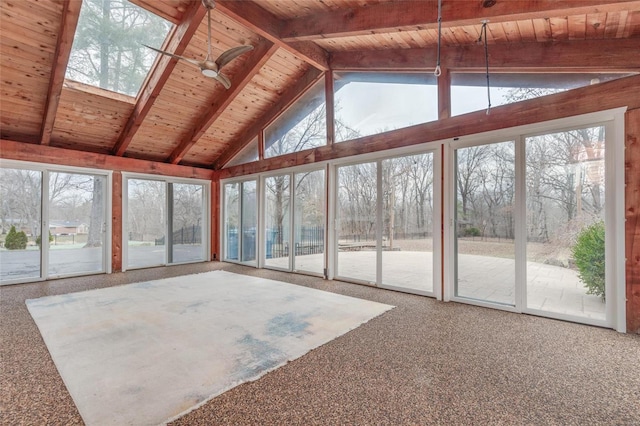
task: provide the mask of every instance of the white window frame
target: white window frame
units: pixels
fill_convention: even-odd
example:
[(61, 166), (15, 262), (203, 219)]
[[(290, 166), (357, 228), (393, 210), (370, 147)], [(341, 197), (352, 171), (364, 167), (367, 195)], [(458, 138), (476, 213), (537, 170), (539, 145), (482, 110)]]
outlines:
[(42, 173), (41, 192), (41, 236), (48, 235), (49, 231), (49, 184), (49, 176), (50, 172), (104, 176), (106, 188), (104, 193), (105, 201), (104, 221), (105, 225), (105, 240), (103, 250), (103, 267), (101, 271), (97, 271), (50, 275), (48, 267), (49, 259), (49, 244), (42, 244), (40, 252), (40, 277), (34, 278), (25, 278), (3, 281), (0, 286), (24, 283), (45, 281), (54, 278), (56, 279), (101, 274), (110, 274), (112, 270), (111, 258), (112, 248), (112, 223), (111, 219), (112, 203), (112, 171), (108, 170), (70, 166), (2, 159), (0, 163), (1, 168), (24, 169)]
[[(444, 300), (459, 302), (520, 313), (528, 313), (540, 316), (616, 329), (620, 332), (626, 332), (625, 273), (624, 263), (625, 255), (624, 213), (624, 115), (626, 107), (598, 112), (484, 133), (456, 138), (445, 143), (445, 166), (448, 171), (444, 176), (446, 197), (444, 250), (445, 255), (445, 285)], [(526, 267), (524, 261), (526, 250), (526, 239), (523, 222), (526, 212), (524, 168), (524, 141), (526, 137), (600, 125), (604, 125), (606, 134), (605, 179), (606, 204), (605, 209), (606, 236), (605, 245), (607, 263), (606, 274), (606, 286), (607, 302), (605, 320), (592, 319), (526, 308)], [(516, 202), (516, 264), (515, 307), (459, 297), (455, 296), (454, 246), (455, 232), (454, 216), (456, 193), (455, 183), (454, 150), (461, 148), (504, 141), (515, 141), (516, 151)]]
[[(129, 270), (144, 269), (159, 266), (171, 266), (184, 264), (199, 263), (209, 261), (211, 257), (210, 231), (211, 227), (211, 181), (199, 179), (129, 172), (122, 172), (122, 234), (121, 238), (122, 244), (122, 272)], [(168, 263), (169, 253), (168, 255), (169, 222), (169, 214), (165, 215), (164, 231), (165, 230), (164, 260), (162, 264), (128, 268), (128, 237), (129, 233), (128, 226), (128, 183), (129, 179), (151, 180), (156, 181), (163, 182), (165, 187), (165, 208), (168, 213), (170, 198), (168, 195), (168, 190), (169, 184), (182, 184), (203, 185), (203, 216), (204, 220), (201, 228), (203, 248), (203, 259), (181, 262), (176, 262)]]

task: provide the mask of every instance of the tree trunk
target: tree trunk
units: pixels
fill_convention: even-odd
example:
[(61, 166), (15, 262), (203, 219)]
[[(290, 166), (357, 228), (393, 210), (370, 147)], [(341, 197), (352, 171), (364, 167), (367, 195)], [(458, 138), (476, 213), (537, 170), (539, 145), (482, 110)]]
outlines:
[(104, 180), (100, 177), (94, 177), (93, 182), (93, 192), (88, 238), (85, 247), (102, 247), (102, 232), (104, 221), (104, 205), (103, 201), (104, 199), (103, 192)]

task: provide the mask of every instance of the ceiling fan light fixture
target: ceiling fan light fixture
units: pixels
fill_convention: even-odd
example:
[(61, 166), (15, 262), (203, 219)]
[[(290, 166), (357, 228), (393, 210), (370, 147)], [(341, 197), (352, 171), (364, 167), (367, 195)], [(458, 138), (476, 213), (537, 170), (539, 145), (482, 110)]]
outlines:
[(215, 78), (217, 75), (218, 77), (218, 72), (212, 69), (205, 69), (207, 68), (203, 69), (202, 68), (201, 72), (204, 76), (212, 78)]

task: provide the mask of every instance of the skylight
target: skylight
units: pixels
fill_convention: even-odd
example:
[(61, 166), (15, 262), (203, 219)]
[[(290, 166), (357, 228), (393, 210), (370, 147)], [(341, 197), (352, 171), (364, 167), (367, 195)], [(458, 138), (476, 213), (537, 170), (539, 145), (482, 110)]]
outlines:
[(66, 73), (66, 78), (126, 95), (136, 96), (152, 66), (157, 53), (143, 46), (143, 43), (159, 49), (173, 26), (170, 22), (125, 0), (83, 0), (80, 16)]

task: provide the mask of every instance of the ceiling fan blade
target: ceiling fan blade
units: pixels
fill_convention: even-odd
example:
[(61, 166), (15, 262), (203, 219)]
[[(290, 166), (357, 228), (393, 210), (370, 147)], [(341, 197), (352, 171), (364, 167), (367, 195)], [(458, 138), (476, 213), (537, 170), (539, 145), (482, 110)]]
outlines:
[(226, 88), (224, 89), (229, 89), (231, 86), (231, 82), (228, 77), (223, 74), (219, 73), (214, 77), (218, 82), (219, 82)]
[(164, 55), (169, 56), (175, 59), (182, 60), (196, 66), (200, 68), (201, 66), (201, 62), (193, 59), (177, 55), (146, 45), (143, 44), (143, 46), (155, 51)]
[(224, 52), (216, 59), (215, 63), (221, 68), (234, 59), (239, 56), (251, 50), (253, 50), (253, 46), (249, 45), (241, 46), (232, 48)]

